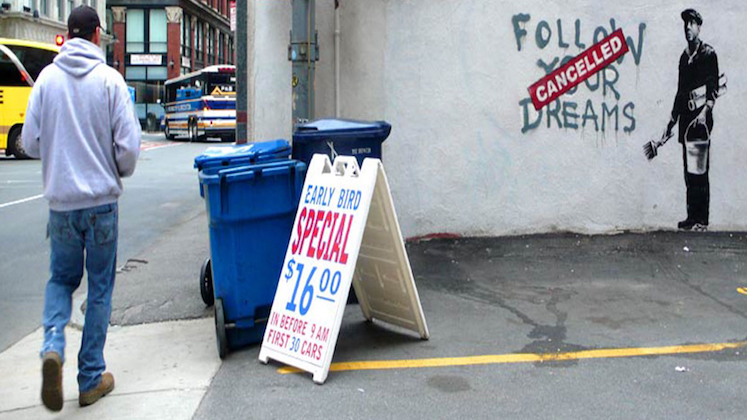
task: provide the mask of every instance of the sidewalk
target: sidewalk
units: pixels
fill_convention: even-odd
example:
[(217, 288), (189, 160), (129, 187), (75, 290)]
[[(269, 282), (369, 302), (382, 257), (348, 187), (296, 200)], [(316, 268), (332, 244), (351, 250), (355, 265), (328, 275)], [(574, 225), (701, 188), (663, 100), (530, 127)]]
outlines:
[(183, 223), (177, 225), (139, 255), (119, 264), (113, 300), (112, 316), (105, 351), (107, 367), (115, 376), (115, 391), (91, 407), (80, 408), (78, 404), (77, 369), (77, 355), (80, 345), (83, 316), (81, 309), (85, 302), (85, 280), (76, 294), (71, 322), (66, 331), (67, 351), (63, 374), (65, 403), (62, 413), (51, 413), (40, 404), (41, 362), (38, 355), (42, 340), (41, 328), (12, 346), (0, 355), (0, 420), (11, 419), (73, 418), (78, 419), (191, 419), (220, 365), (216, 349), (212, 308), (206, 308), (199, 295), (198, 279), (200, 266), (208, 254), (207, 223), (204, 209), (189, 209)]
[(220, 365), (215, 349), (213, 319), (195, 320), (110, 328), (106, 348), (106, 359), (115, 378), (115, 390), (92, 407), (81, 408), (78, 404), (77, 369), (77, 354), (80, 347), (81, 332), (74, 328), (66, 328), (67, 354), (63, 374), (63, 388), (65, 403), (62, 411), (56, 414), (48, 411), (40, 404), (41, 379), (41, 364), (38, 353), (42, 340), (41, 328), (0, 354), (0, 371), (3, 375), (0, 391), (0, 419), (39, 419), (46, 418), (69, 419), (190, 419), (203, 397)]

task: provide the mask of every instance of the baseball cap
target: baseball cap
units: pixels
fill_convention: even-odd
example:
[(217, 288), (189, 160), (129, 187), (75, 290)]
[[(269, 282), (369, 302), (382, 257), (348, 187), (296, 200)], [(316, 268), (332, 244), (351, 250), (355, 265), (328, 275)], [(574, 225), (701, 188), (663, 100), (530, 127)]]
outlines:
[(97, 27), (100, 27), (100, 22), (98, 14), (91, 6), (81, 5), (73, 10), (68, 17), (68, 31), (70, 38), (74, 38), (88, 35), (94, 32)]
[(681, 13), (681, 17), (684, 22), (695, 21), (698, 25), (702, 25), (703, 20), (700, 14), (695, 10), (691, 8), (685, 10)]

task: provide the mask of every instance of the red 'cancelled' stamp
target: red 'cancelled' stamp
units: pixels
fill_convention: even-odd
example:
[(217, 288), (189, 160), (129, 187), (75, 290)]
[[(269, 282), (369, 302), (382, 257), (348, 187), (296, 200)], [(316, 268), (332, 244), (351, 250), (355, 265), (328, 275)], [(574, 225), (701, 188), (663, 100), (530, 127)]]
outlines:
[(528, 88), (531, 99), (536, 110), (540, 110), (544, 106), (552, 102), (566, 92), (601, 70), (627, 52), (629, 49), (621, 29), (618, 29), (598, 43), (592, 46), (559, 68), (537, 81)]

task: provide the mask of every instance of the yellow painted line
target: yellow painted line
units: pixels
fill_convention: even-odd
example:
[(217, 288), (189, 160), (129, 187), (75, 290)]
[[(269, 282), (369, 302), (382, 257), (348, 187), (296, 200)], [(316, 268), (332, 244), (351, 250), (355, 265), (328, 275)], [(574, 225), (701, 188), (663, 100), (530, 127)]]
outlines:
[[(423, 368), (457, 366), (497, 364), (516, 363), (526, 363), (560, 361), (587, 359), (632, 357), (715, 352), (747, 346), (747, 341), (739, 342), (673, 346), (645, 348), (627, 348), (591, 350), (574, 352), (538, 354), (527, 353), (440, 358), (347, 362), (335, 363), (331, 364), (330, 371), (372, 370)], [(303, 372), (295, 367), (282, 367), (276, 371), (281, 374), (287, 374)]]
[(737, 292), (742, 294), (747, 295), (747, 288), (745, 287), (739, 287), (741, 288), (737, 288)]

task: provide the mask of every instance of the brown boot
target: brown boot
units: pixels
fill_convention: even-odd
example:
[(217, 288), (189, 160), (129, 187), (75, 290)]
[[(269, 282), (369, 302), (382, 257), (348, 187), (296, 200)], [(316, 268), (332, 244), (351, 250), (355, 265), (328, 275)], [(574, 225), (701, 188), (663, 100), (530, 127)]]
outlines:
[(81, 407), (87, 406), (93, 404), (109, 393), (114, 389), (114, 379), (112, 373), (107, 372), (102, 374), (100, 383), (97, 387), (90, 391), (80, 393), (79, 398), (79, 403)]
[(46, 352), (43, 357), (42, 375), (43, 377), (41, 397), (44, 405), (47, 409), (57, 412), (61, 411), (63, 407), (62, 372), (62, 363), (60, 355), (55, 352)]

